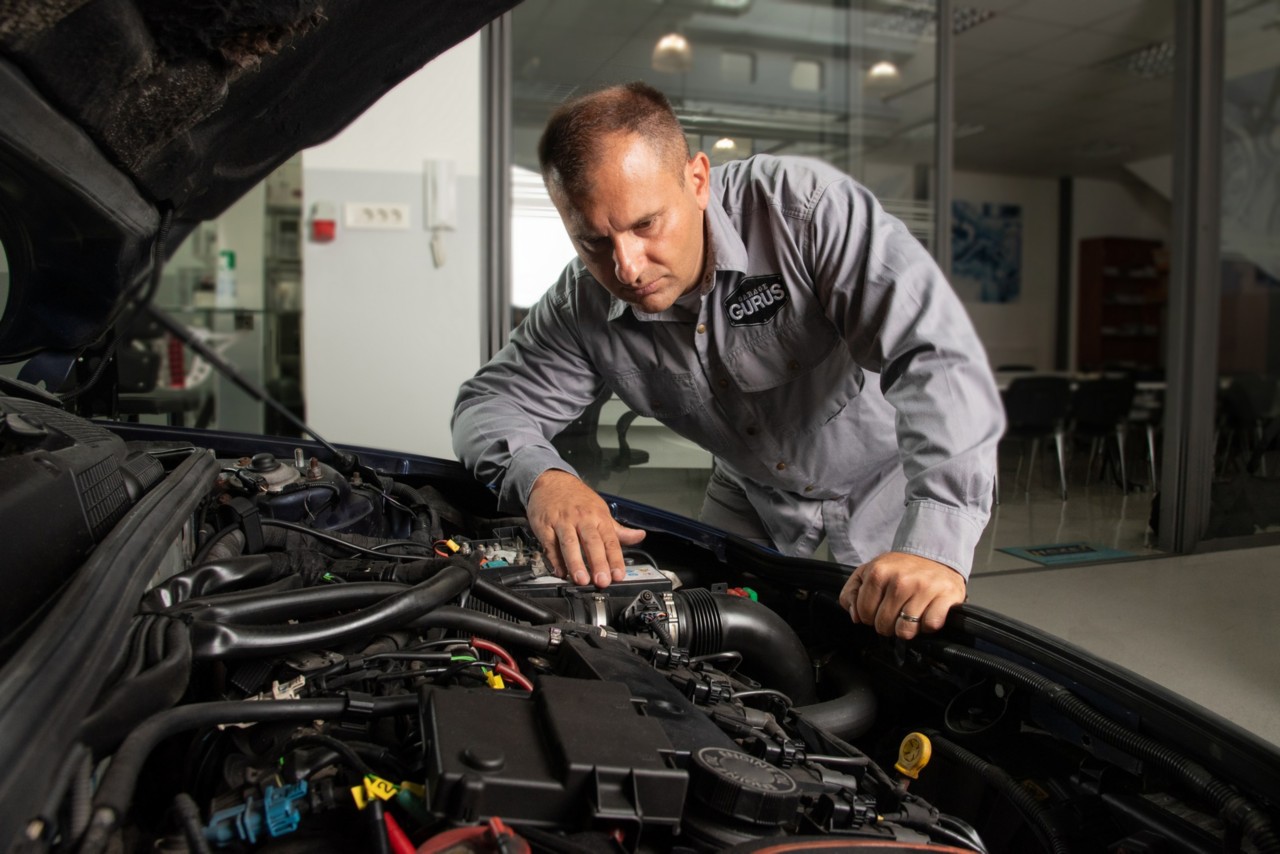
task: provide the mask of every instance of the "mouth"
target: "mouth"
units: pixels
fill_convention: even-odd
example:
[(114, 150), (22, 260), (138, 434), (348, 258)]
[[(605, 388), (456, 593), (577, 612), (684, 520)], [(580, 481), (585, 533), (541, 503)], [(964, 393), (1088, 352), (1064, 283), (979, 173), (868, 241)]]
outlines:
[(656, 279), (648, 283), (634, 287), (629, 288), (629, 292), (632, 298), (639, 300), (654, 293), (660, 289), (662, 279)]

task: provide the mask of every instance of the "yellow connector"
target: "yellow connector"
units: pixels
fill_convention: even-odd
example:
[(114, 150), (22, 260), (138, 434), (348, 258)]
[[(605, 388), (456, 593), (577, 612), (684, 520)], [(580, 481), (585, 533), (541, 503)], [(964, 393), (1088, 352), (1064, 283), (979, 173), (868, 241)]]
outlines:
[(894, 766), (896, 770), (913, 780), (917, 779), (920, 771), (927, 765), (931, 758), (931, 740), (922, 733), (912, 732), (905, 737), (901, 743), (898, 759)]
[(496, 689), (500, 690), (505, 688), (505, 684), (501, 675), (493, 671), (486, 671), (486, 679), (490, 687)]

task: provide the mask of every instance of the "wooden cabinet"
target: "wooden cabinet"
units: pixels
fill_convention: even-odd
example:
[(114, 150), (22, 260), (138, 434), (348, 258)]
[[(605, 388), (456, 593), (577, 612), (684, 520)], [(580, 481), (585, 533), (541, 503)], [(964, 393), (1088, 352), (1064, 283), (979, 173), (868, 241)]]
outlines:
[(1077, 340), (1077, 363), (1080, 370), (1122, 369), (1152, 371), (1163, 368), (1167, 302), (1168, 252), (1161, 242), (1136, 238), (1102, 237), (1080, 240)]

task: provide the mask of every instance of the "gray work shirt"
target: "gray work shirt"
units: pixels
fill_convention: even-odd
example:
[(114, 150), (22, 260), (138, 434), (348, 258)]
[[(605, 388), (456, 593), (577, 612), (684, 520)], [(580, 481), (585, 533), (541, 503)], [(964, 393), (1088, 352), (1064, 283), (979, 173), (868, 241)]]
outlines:
[(698, 292), (659, 314), (645, 314), (612, 297), (576, 258), (513, 333), (509, 344), (460, 389), (452, 424), (455, 452), (508, 508), (523, 507), (536, 477), (549, 468), (571, 470), (551, 445), (551, 438), (605, 391), (712, 452), (718, 475), (740, 486), (781, 552), (808, 555), (826, 535), (835, 560), (855, 566), (889, 550), (918, 554), (949, 565), (967, 577), (976, 544), (990, 514), (996, 445), (1004, 429), (1003, 411), (985, 353), (961, 304), (928, 253), (865, 187), (821, 161), (760, 155), (712, 169), (707, 221), (708, 274)]

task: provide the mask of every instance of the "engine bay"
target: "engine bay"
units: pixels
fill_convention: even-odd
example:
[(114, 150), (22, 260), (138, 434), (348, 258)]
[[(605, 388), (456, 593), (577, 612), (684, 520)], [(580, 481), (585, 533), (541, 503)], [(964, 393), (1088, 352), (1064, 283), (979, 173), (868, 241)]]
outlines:
[[(93, 494), (105, 524), (79, 531), (79, 551), (42, 553), (28, 536), (26, 553), (67, 596), (80, 579), (84, 552), (126, 554), (110, 540), (148, 500), (169, 511), (171, 535), (152, 544), (153, 561), (109, 570), (146, 574), (135, 602), (121, 601), (119, 629), (98, 634), (104, 667), (35, 811), (26, 813), (24, 850), (73, 851), (705, 852), (710, 851), (1275, 851), (1274, 807), (1146, 732), (1139, 712), (1095, 686), (1060, 678), (1031, 657), (997, 646), (998, 633), (975, 614), (952, 621), (942, 634), (904, 644), (852, 624), (835, 599), (847, 568), (779, 556), (693, 528), (653, 529), (640, 548), (626, 548), (627, 578), (602, 591), (557, 579), (523, 518), (498, 515), (487, 492), (436, 470), (346, 454), (324, 461), (317, 449), (263, 440), (237, 456), (178, 439), (141, 440), (35, 403), (5, 399), (0, 465), (58, 466), (73, 473), (45, 489)], [(20, 661), (36, 636), (30, 625), (4, 640)], [(29, 493), (24, 501), (47, 516), (61, 504)], [(181, 501), (160, 491), (175, 480), (196, 485)]]

